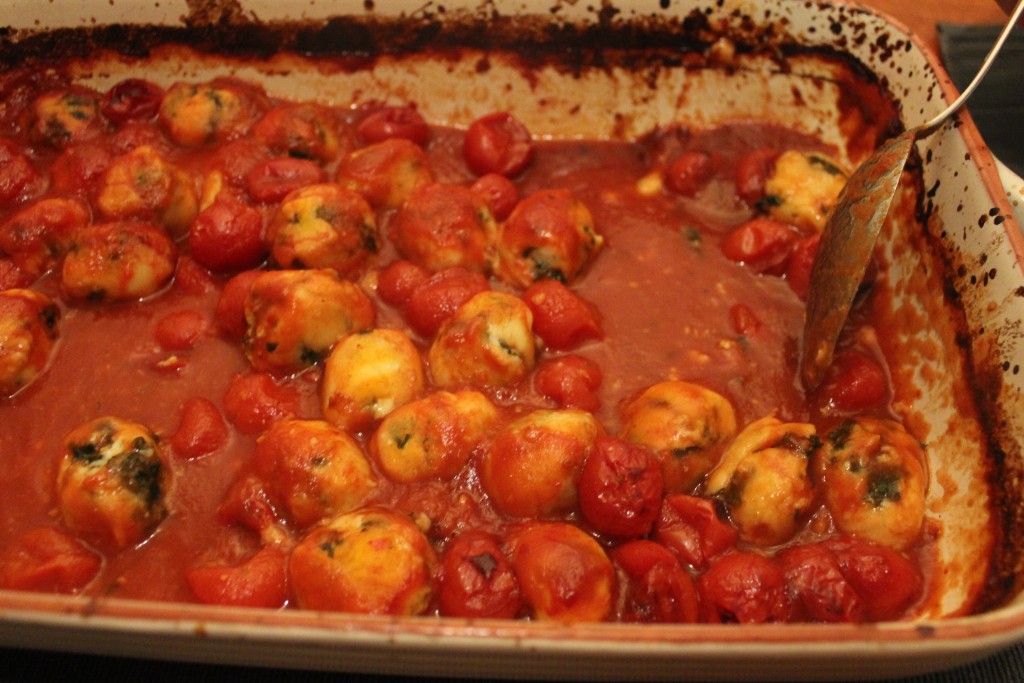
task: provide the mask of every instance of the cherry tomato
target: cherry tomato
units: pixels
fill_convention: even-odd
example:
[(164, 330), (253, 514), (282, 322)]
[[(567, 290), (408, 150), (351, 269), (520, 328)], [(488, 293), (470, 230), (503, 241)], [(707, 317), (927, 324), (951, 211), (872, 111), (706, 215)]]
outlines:
[(326, 178), (326, 172), (313, 161), (294, 158), (274, 158), (254, 166), (246, 175), (246, 186), (251, 197), (256, 201), (270, 203), (279, 202), (292, 191), (305, 186), (323, 182)]
[(243, 433), (252, 434), (262, 431), (273, 422), (284, 417), (297, 414), (299, 407), (299, 395), (296, 390), (276, 383), (269, 374), (247, 374), (234, 377), (223, 399), (224, 410), (229, 420)]
[(240, 188), (245, 186), (247, 177), (257, 168), (271, 159), (271, 152), (265, 145), (257, 143), (250, 138), (242, 138), (228, 142), (221, 146), (217, 147), (213, 153), (211, 168), (219, 169), (228, 183)]
[(413, 330), (422, 336), (431, 337), (435, 335), (443, 323), (453, 315), (461, 306), (475, 295), (489, 289), (488, 279), (481, 274), (459, 267), (453, 267), (435, 273), (424, 283), (413, 291), (404, 310), (405, 319)]
[(85, 142), (68, 148), (56, 158), (50, 168), (51, 190), (57, 194), (85, 197), (93, 196), (98, 182), (111, 163), (113, 155), (106, 145), (96, 142)]
[(240, 477), (233, 483), (217, 511), (218, 520), (226, 524), (238, 524), (262, 534), (276, 526), (281, 521), (278, 514), (259, 478), (250, 473)]
[(226, 272), (242, 270), (255, 267), (266, 257), (267, 249), (263, 239), (264, 225), (263, 215), (255, 208), (226, 197), (219, 197), (216, 201), (198, 214), (188, 235), (188, 242), (193, 258), (200, 264), (214, 272)]
[(533, 330), (550, 349), (563, 350), (574, 348), (589, 340), (599, 340), (603, 338), (603, 334), (596, 309), (558, 280), (546, 279), (532, 283), (525, 291), (522, 297), (533, 313)]
[(502, 550), (496, 537), (483, 531), (471, 530), (458, 535), (448, 543), (441, 560), (442, 570), (437, 601), (442, 615), (473, 618), (514, 618), (522, 608), (522, 598), (518, 582), (508, 559)]
[(199, 602), (206, 604), (251, 607), (276, 608), (283, 606), (288, 598), (287, 565), (286, 554), (275, 548), (266, 547), (238, 566), (204, 566), (187, 569), (185, 575), (189, 587)]
[(856, 350), (845, 350), (837, 353), (822, 385), (816, 392), (826, 406), (842, 412), (860, 412), (882, 404), (887, 395), (888, 380), (884, 369), (875, 360)]
[(110, 121), (119, 126), (129, 120), (148, 120), (154, 118), (158, 112), (162, 102), (164, 93), (158, 85), (146, 80), (134, 78), (129, 78), (114, 85), (104, 96), (100, 104), (101, 113)]
[(764, 197), (765, 184), (772, 171), (775, 161), (781, 152), (771, 148), (760, 148), (752, 151), (743, 156), (739, 161), (736, 168), (734, 177), (738, 196), (750, 205), (754, 205)]
[(170, 438), (169, 442), (174, 453), (182, 458), (193, 459), (215, 452), (228, 441), (228, 428), (220, 412), (212, 402), (204, 398), (196, 397), (187, 400), (183, 406), (178, 428)]
[(730, 260), (743, 264), (761, 273), (779, 274), (783, 273), (791, 250), (800, 237), (795, 229), (783, 223), (767, 218), (754, 218), (742, 224), (727, 235), (721, 246), (723, 254)]
[(67, 594), (76, 593), (90, 583), (100, 571), (102, 564), (101, 557), (70, 536), (50, 527), (41, 527), (29, 531), (16, 538), (0, 554), (0, 589), (8, 589)]
[(202, 313), (192, 310), (186, 310), (168, 314), (159, 320), (156, 326), (155, 335), (157, 342), (163, 349), (171, 351), (181, 351), (193, 348), (196, 342), (205, 332), (207, 328), (207, 322), (205, 317)]
[(244, 309), (246, 299), (252, 287), (253, 281), (264, 272), (256, 269), (242, 272), (229, 279), (221, 291), (215, 314), (217, 327), (222, 332), (233, 338), (239, 339), (245, 334), (247, 327)]
[(664, 499), (652, 538), (674, 551), (683, 562), (697, 568), (702, 568), (712, 559), (735, 545), (738, 539), (738, 532), (733, 526), (719, 516), (716, 503), (712, 500), (684, 494), (671, 494)]
[(489, 173), (480, 177), (471, 185), (471, 189), (485, 198), (494, 218), (498, 221), (504, 221), (512, 212), (520, 197), (518, 189), (512, 181), (505, 176), (495, 173)]
[(869, 621), (882, 621), (900, 617), (922, 595), (923, 579), (919, 570), (911, 561), (889, 548), (853, 537), (828, 539), (822, 543), (835, 554), (842, 572), (864, 602), (865, 615)]
[(409, 261), (399, 259), (392, 262), (379, 271), (377, 285), (377, 293), (384, 302), (393, 306), (401, 307), (406, 305), (415, 290), (420, 287), (429, 279), (431, 274), (424, 268)]
[(567, 355), (543, 359), (537, 366), (533, 379), (534, 388), (541, 395), (553, 401), (563, 408), (574, 408), (594, 412), (600, 407), (600, 399), (597, 393), (602, 381), (602, 372), (598, 364), (586, 358), (576, 355)]
[(671, 191), (684, 196), (693, 196), (710, 178), (714, 170), (712, 155), (704, 151), (686, 151), (675, 158), (664, 171), (664, 182)]
[(533, 152), (533, 144), (531, 135), (524, 125), (509, 113), (499, 112), (482, 117), (473, 122), (465, 134), (463, 150), (464, 157), (473, 172), (481, 176), (493, 172), (510, 178), (522, 172), (532, 160)]
[(736, 623), (746, 624), (755, 623), (788, 622), (794, 620), (794, 607), (788, 594), (786, 577), (781, 568), (773, 561), (759, 554), (750, 552), (739, 552), (723, 556), (714, 562), (697, 580), (700, 597), (705, 617), (709, 622)]
[(785, 277), (791, 288), (802, 300), (806, 300), (810, 284), (811, 272), (820, 242), (821, 234), (815, 234), (808, 237), (802, 238), (795, 243), (792, 249), (786, 266)]
[(642, 447), (607, 436), (599, 436), (594, 443), (594, 447), (584, 462), (577, 485), (580, 511), (589, 524), (600, 533), (619, 539), (636, 538), (648, 534), (659, 515), (663, 488), (660, 463)]
[(752, 337), (761, 329), (762, 323), (755, 312), (747, 305), (740, 303), (732, 306), (729, 310), (729, 317), (731, 325), (737, 334), (746, 337)]
[(217, 282), (206, 269), (199, 265), (190, 256), (180, 256), (175, 267), (174, 280), (174, 287), (189, 295), (200, 295), (210, 291), (217, 286)]
[(863, 620), (864, 606), (860, 597), (843, 574), (835, 553), (820, 543), (789, 548), (780, 553), (777, 558), (803, 612), (803, 618), (814, 621), (858, 623)]
[(413, 105), (406, 106), (385, 106), (369, 114), (362, 119), (357, 126), (356, 131), (365, 143), (371, 144), (394, 138), (403, 138), (424, 147), (429, 139), (430, 131), (428, 125), (423, 117)]
[(41, 180), (28, 158), (20, 151), (15, 143), (0, 139), (0, 204), (7, 205), (26, 198), (35, 192)]
[(654, 542), (646, 540), (634, 540), (616, 547), (610, 551), (610, 557), (626, 576), (621, 620), (628, 622), (659, 623), (695, 623), (699, 617), (699, 600), (696, 587), (690, 575), (683, 569), (678, 560), (669, 550)]
[(31, 279), (22, 271), (8, 258), (0, 257), (0, 290), (24, 287), (31, 283)]

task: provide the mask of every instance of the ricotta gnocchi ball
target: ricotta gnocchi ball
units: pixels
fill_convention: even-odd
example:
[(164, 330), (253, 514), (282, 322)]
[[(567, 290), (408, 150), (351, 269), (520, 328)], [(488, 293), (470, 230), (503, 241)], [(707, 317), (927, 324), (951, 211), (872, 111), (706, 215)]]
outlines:
[(191, 175), (169, 162), (153, 147), (144, 145), (113, 159), (101, 179), (96, 202), (99, 211), (106, 219), (119, 219), (132, 218), (154, 222), (163, 226), (173, 235), (180, 236), (185, 234), (199, 212), (199, 199)]
[(390, 210), (400, 208), (415, 190), (434, 181), (434, 176), (425, 153), (417, 144), (402, 138), (391, 138), (353, 151), (339, 163), (336, 174), (337, 182), (363, 195), (375, 209)]
[(248, 132), (262, 112), (258, 100), (250, 89), (225, 79), (199, 84), (176, 83), (166, 91), (159, 109), (159, 120), (168, 136), (177, 144), (186, 147), (199, 147), (207, 144), (223, 142), (240, 136)]
[(428, 353), (429, 373), (434, 383), (442, 388), (481, 387), (501, 388), (513, 385), (527, 377), (536, 363), (536, 347), (532, 329), (533, 316), (528, 306), (518, 297), (503, 292), (485, 291), (475, 295), (464, 304), (441, 327)]
[(281, 268), (332, 268), (342, 275), (349, 275), (355, 272), (368, 255), (377, 252), (377, 225), (375, 212), (360, 194), (336, 184), (330, 183), (306, 186), (290, 193), (282, 201), (270, 225), (269, 234), (271, 257)]
[(928, 477), (926, 456), (920, 443), (895, 421), (863, 417), (846, 421), (826, 436), (815, 460), (815, 466), (822, 479), (825, 502), (837, 527), (843, 532), (897, 550), (904, 550), (915, 542), (920, 535), (923, 524)]
[(43, 373), (50, 361), (58, 335), (59, 310), (55, 302), (44, 294), (28, 289), (0, 289), (0, 396), (9, 396), (18, 392)]
[(532, 617), (539, 620), (554, 620), (567, 623), (603, 621), (611, 617), (615, 591), (615, 572), (613, 564), (596, 540), (574, 525), (559, 522), (532, 523), (510, 534), (508, 540), (513, 570), (519, 582), (523, 598)]
[(252, 132), (253, 137), (277, 154), (294, 158), (314, 159), (324, 163), (336, 159), (342, 148), (342, 141), (338, 133), (338, 124), (328, 108), (315, 103), (297, 103), (277, 106), (266, 112), (253, 127)]
[(257, 440), (252, 462), (255, 473), (273, 504), (285, 513), (288, 519), (302, 529), (338, 514), (349, 512), (363, 505), (377, 488), (377, 480), (360, 446), (351, 436), (323, 420), (303, 420), (290, 418), (275, 422)]
[(325, 363), (321, 390), (322, 408), (325, 419), (347, 431), (356, 432), (363, 431), (398, 407), (422, 395), (425, 383), (423, 364), (420, 353), (408, 335), (398, 330), (378, 328), (344, 337), (332, 350)]
[(32, 137), (59, 149), (64, 149), (75, 143), (96, 138), (104, 132), (106, 127), (100, 112), (100, 94), (86, 88), (76, 87), (51, 91), (40, 95), (32, 102), (31, 109), (32, 118), (31, 131)]
[(434, 594), (434, 575), (437, 558), (426, 537), (409, 518), (383, 509), (367, 508), (336, 516), (311, 530), (292, 550), (289, 562), (290, 581), (298, 606), (303, 609), (406, 616), (424, 614)]
[(801, 152), (791, 150), (781, 153), (776, 160), (772, 171), (765, 181), (765, 196), (760, 203), (772, 218), (809, 231), (821, 231), (847, 180), (847, 175), (835, 161), (822, 154)]
[(147, 539), (168, 514), (166, 501), (170, 486), (170, 468), (154, 434), (143, 425), (112, 416), (95, 419), (76, 428), (65, 437), (63, 451), (58, 466), (56, 487), (59, 512), (65, 524), (72, 532), (102, 547), (120, 549), (136, 545)]
[(736, 526), (742, 539), (763, 547), (780, 544), (792, 538), (809, 512), (814, 501), (814, 490), (808, 473), (810, 458), (817, 443), (815, 426), (803, 423), (786, 423), (769, 416), (753, 422), (742, 430), (723, 453), (721, 460), (707, 477), (705, 494), (720, 498), (728, 509), (730, 518)]
[(474, 272), (489, 273), (495, 265), (497, 225), (484, 197), (467, 187), (437, 183), (433, 183), (416, 189), (397, 213), (392, 224), (393, 240), (400, 254), (410, 261), (434, 272), (457, 266)]
[(513, 517), (549, 517), (568, 513), (576, 507), (578, 474), (602, 429), (591, 413), (573, 409), (533, 411), (503, 427), (484, 448), (477, 468), (482, 487), (498, 510)]
[(622, 421), (620, 438), (646, 447), (654, 454), (661, 464), (666, 493), (689, 493), (718, 462), (722, 452), (736, 432), (737, 424), (734, 409), (728, 400), (716, 392), (699, 385), (683, 381), (667, 381), (651, 386), (625, 403), (621, 412)]
[(307, 369), (325, 358), (336, 342), (351, 333), (370, 328), (374, 322), (375, 310), (372, 302), (355, 283), (341, 279), (332, 269), (268, 271), (254, 279), (244, 303), (246, 331), (243, 341), (244, 351), (254, 368), (260, 371), (281, 374), (293, 374)]
[(60, 197), (47, 197), (21, 209), (8, 218), (0, 227), (0, 253), (6, 253), (20, 270), (31, 278), (36, 279), (57, 266), (71, 247), (77, 231), (91, 223), (91, 211), (85, 203), (76, 199)]
[(450, 480), (462, 470), (476, 448), (491, 431), (498, 419), (497, 409), (485, 395), (475, 391), (446, 392), (439, 391), (400, 407), (384, 418), (370, 439), (368, 449), (381, 471), (391, 480), (403, 483), (410, 483), (429, 480)]
[(80, 230), (64, 260), (61, 273), (61, 288), (66, 297), (76, 300), (109, 301), (141, 299), (157, 293), (168, 283), (173, 275), (177, 261), (177, 250), (166, 232), (148, 224), (131, 221), (120, 221), (89, 226)]
[(500, 228), (498, 246), (500, 261), (499, 272), (502, 278), (514, 285), (525, 288), (537, 280), (555, 279), (567, 284), (573, 283), (582, 273), (601, 249), (604, 239), (595, 229), (593, 217), (586, 205), (566, 189), (549, 189), (531, 194), (520, 201)]

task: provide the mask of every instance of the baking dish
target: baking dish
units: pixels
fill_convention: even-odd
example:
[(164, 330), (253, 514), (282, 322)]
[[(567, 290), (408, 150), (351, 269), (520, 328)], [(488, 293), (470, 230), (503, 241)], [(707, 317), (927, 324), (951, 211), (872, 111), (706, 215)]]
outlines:
[[(917, 673), (976, 658), (1020, 638), (1024, 618), (1014, 598), (1019, 588), (1019, 473), (1024, 414), (1020, 409), (1021, 239), (990, 159), (965, 116), (959, 125), (925, 141), (881, 243), (882, 284), (891, 299), (891, 321), (902, 355), (893, 377), (900, 412), (928, 442), (932, 477), (928, 513), (935, 527), (938, 588), (925, 613), (915, 622), (865, 626), (651, 627), (384, 618), (243, 610), (4, 593), (0, 635), (7, 645), (357, 671), (555, 678), (845, 678)], [(229, 73), (262, 82), (271, 94), (349, 104), (363, 97), (417, 102), (428, 119), (460, 128), (485, 111), (512, 108), (538, 136), (632, 139), (673, 120), (700, 127), (742, 118), (780, 121), (834, 144), (844, 164), (856, 164), (885, 135), (937, 113), (950, 90), (948, 79), (897, 25), (856, 6), (749, 2), (698, 4), (622, 2), (595, 10), (572, 3), (556, 3), (542, 15), (531, 3), (359, 6), (352, 16), (407, 17), (406, 29), (359, 35), (335, 7), (282, 3), (116, 3), (91, 6), (54, 3), (42, 10), (31, 3), (11, 3), (6, 14), (12, 27), (3, 44), (5, 59), (39, 55), (60, 45), (79, 58), (74, 67), (83, 82), (101, 89), (144, 69), (146, 77), (165, 84)], [(271, 49), (275, 42), (308, 54), (326, 53), (356, 34), (367, 40), (356, 53), (384, 51), (377, 59), (305, 58)], [(126, 53), (85, 54), (89, 44), (60, 27), (98, 26), (93, 37)], [(554, 16), (565, 49), (553, 55), (543, 49)], [(482, 69), (479, 27), (488, 26), (490, 51)], [(150, 45), (185, 35), (195, 49)], [(308, 21), (322, 30), (296, 30), (278, 21)], [(607, 41), (608, 48), (591, 54), (579, 48), (591, 41)], [(126, 22), (157, 29), (102, 28)], [(58, 31), (31, 36), (41, 26)]]

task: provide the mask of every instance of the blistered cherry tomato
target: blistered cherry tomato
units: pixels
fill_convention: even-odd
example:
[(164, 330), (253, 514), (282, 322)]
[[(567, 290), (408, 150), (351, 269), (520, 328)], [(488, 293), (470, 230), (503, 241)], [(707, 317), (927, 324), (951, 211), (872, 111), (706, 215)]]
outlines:
[(255, 166), (246, 174), (246, 186), (251, 197), (257, 201), (270, 203), (279, 202), (292, 191), (308, 185), (322, 182), (327, 178), (324, 170), (313, 161), (294, 158), (274, 158)]
[(578, 483), (579, 509), (586, 521), (602, 534), (621, 539), (636, 538), (648, 534), (659, 514), (663, 487), (660, 463), (642, 447), (607, 436), (599, 436), (594, 443), (594, 447), (583, 464)]
[(24, 287), (31, 283), (29, 276), (22, 271), (8, 258), (0, 257), (0, 290)]
[(385, 106), (369, 114), (360, 121), (356, 128), (357, 133), (364, 142), (371, 144), (394, 138), (403, 138), (422, 146), (426, 145), (430, 135), (429, 127), (424, 118), (413, 105), (405, 106)]
[(210, 291), (217, 286), (217, 282), (207, 270), (198, 264), (189, 256), (180, 256), (175, 266), (174, 279), (174, 287), (184, 293), (192, 295), (199, 295)]
[(186, 459), (193, 459), (215, 452), (226, 443), (228, 436), (228, 428), (220, 412), (212, 402), (204, 398), (195, 397), (186, 401), (183, 407), (178, 428), (170, 438), (170, 444), (174, 454)]
[(473, 172), (481, 176), (493, 172), (510, 178), (522, 172), (532, 160), (533, 152), (532, 138), (528, 130), (518, 119), (506, 112), (498, 112), (483, 117), (473, 122), (465, 134), (463, 151), (465, 159)]
[(188, 586), (199, 602), (206, 604), (250, 607), (279, 608), (288, 600), (287, 563), (286, 555), (276, 548), (266, 547), (238, 566), (204, 566), (189, 568), (185, 573)]
[(496, 221), (504, 221), (511, 213), (520, 198), (518, 189), (510, 179), (497, 173), (489, 173), (479, 178), (471, 184), (471, 189), (484, 197)]
[(392, 262), (379, 271), (377, 283), (377, 293), (384, 302), (393, 306), (401, 307), (406, 305), (415, 290), (421, 286), (429, 279), (431, 274), (424, 268), (409, 261), (399, 259)]
[(671, 494), (664, 499), (658, 520), (654, 528), (653, 539), (673, 550), (682, 561), (697, 568), (702, 568), (712, 559), (735, 545), (739, 534), (733, 526), (719, 516), (716, 504), (713, 500), (682, 494)]
[(748, 337), (755, 336), (762, 326), (762, 323), (755, 312), (747, 305), (740, 303), (732, 306), (729, 310), (729, 316), (730, 322), (735, 332), (741, 336)]
[(85, 142), (70, 147), (55, 159), (50, 169), (51, 189), (54, 193), (84, 197), (92, 197), (97, 184), (111, 163), (113, 156), (110, 150), (106, 145), (96, 142)]
[(192, 310), (184, 310), (168, 314), (159, 320), (156, 326), (155, 335), (157, 342), (163, 349), (171, 351), (181, 351), (193, 348), (196, 342), (205, 332), (208, 326), (206, 318), (202, 313)]
[(685, 196), (693, 196), (705, 185), (710, 178), (714, 170), (713, 160), (711, 155), (705, 151), (691, 150), (682, 153), (673, 160), (665, 170), (664, 175), (664, 181), (666, 186), (675, 193)]
[(439, 607), (442, 615), (473, 618), (514, 618), (522, 607), (522, 598), (518, 582), (508, 559), (494, 536), (480, 530), (471, 530), (458, 535), (448, 543), (441, 560), (442, 569), (438, 597)]
[(480, 274), (460, 267), (453, 267), (435, 273), (425, 282), (412, 292), (404, 311), (406, 321), (415, 332), (426, 337), (433, 337), (444, 322), (454, 315), (460, 307), (475, 295), (489, 289), (487, 278)]
[(120, 125), (130, 120), (148, 120), (154, 118), (158, 112), (164, 95), (162, 88), (150, 81), (134, 78), (129, 78), (114, 85), (104, 96), (100, 105), (101, 112), (110, 121), (115, 124)]
[(245, 316), (245, 302), (252, 287), (253, 281), (265, 271), (250, 270), (242, 272), (229, 279), (221, 291), (215, 313), (217, 328), (222, 332), (233, 338), (240, 339), (246, 331), (247, 327)]
[(767, 218), (754, 218), (742, 224), (727, 235), (721, 246), (723, 254), (730, 260), (743, 264), (761, 273), (781, 274), (784, 270), (786, 262), (794, 245), (801, 235), (793, 228), (783, 223)]
[(19, 149), (15, 143), (0, 139), (0, 204), (8, 204), (25, 198), (35, 193), (41, 179), (29, 160)]
[(549, 349), (564, 350), (574, 348), (589, 340), (599, 340), (603, 338), (603, 334), (596, 309), (559, 281), (551, 279), (536, 281), (525, 290), (523, 298), (533, 314), (533, 329)]
[(757, 553), (739, 552), (720, 557), (697, 580), (700, 597), (705, 618), (711, 622), (750, 624), (755, 623), (788, 622), (794, 618), (794, 608), (789, 595), (785, 574), (775, 562)]
[(217, 511), (217, 519), (226, 524), (239, 524), (259, 533), (270, 533), (281, 521), (275, 508), (264, 488), (263, 483), (255, 474), (247, 473), (236, 480), (229, 489)]
[(888, 383), (885, 371), (875, 360), (856, 350), (845, 350), (837, 353), (822, 385), (817, 392), (826, 406), (842, 412), (860, 412), (879, 405), (886, 399)]
[(545, 358), (537, 366), (533, 379), (534, 388), (540, 395), (553, 401), (561, 408), (574, 408), (594, 412), (600, 407), (600, 399), (598, 393), (602, 380), (602, 372), (598, 364), (586, 358), (576, 355), (567, 355), (551, 358)]
[(836, 556), (842, 572), (864, 602), (865, 615), (869, 621), (881, 621), (897, 618), (904, 614), (922, 594), (923, 580), (920, 572), (912, 562), (895, 551), (880, 545), (859, 539), (836, 537), (823, 542)]
[(813, 621), (858, 623), (863, 620), (864, 610), (863, 602), (844, 575), (834, 552), (822, 544), (812, 544), (788, 548), (779, 554), (777, 559), (785, 574), (802, 612), (802, 618)]
[(102, 564), (101, 557), (73, 538), (55, 529), (47, 527), (41, 527), (29, 531), (14, 539), (0, 554), (0, 589), (20, 590), (67, 594), (76, 593), (90, 583), (100, 571)]
[(675, 556), (663, 546), (649, 540), (634, 540), (616, 547), (610, 551), (610, 557), (626, 576), (620, 620), (628, 622), (657, 623), (695, 623), (699, 617), (699, 600), (696, 587), (690, 575), (684, 570)]
[(215, 202), (200, 212), (193, 223), (188, 236), (188, 242), (193, 258), (200, 264), (214, 272), (226, 272), (242, 270), (255, 267), (265, 258), (267, 250), (263, 237), (264, 224), (263, 215), (255, 208), (229, 198), (219, 197)]
[(258, 433), (275, 421), (298, 412), (299, 404), (299, 395), (296, 390), (279, 384), (268, 374), (247, 374), (235, 376), (232, 381), (223, 399), (223, 406), (229, 420), (241, 431), (248, 434)]
[(734, 176), (737, 194), (740, 198), (749, 204), (754, 205), (764, 197), (766, 180), (771, 174), (775, 161), (780, 154), (778, 150), (770, 148), (759, 148), (748, 153), (741, 158), (737, 165)]
[(799, 239), (793, 246), (786, 265), (785, 277), (790, 287), (801, 299), (805, 300), (810, 286), (811, 272), (821, 239), (820, 233)]

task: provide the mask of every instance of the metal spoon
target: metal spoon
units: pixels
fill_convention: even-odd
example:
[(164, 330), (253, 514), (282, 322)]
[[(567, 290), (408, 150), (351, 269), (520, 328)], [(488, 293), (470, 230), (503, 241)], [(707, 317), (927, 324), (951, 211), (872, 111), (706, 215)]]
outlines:
[(1019, 0), (1010, 19), (985, 59), (974, 79), (958, 98), (940, 114), (923, 125), (909, 129), (887, 142), (860, 165), (845, 185), (826, 223), (812, 270), (807, 304), (800, 374), (805, 389), (812, 390), (819, 385), (832, 362), (837, 339), (844, 325), (870, 259), (879, 232), (895, 194), (904, 167), (914, 143), (938, 130), (964, 103), (982, 80), (1024, 10), (1024, 0)]

